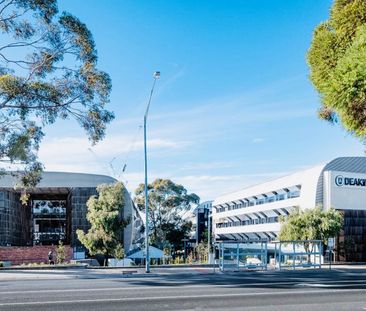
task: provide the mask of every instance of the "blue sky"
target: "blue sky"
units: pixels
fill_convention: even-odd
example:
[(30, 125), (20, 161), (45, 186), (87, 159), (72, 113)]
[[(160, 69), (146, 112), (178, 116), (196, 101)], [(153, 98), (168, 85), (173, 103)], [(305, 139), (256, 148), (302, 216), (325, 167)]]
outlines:
[[(40, 158), (44, 161), (47, 170), (63, 170), (113, 175), (126, 182), (130, 192), (143, 180), (142, 120), (155, 70), (161, 70), (161, 77), (156, 86), (148, 121), (149, 149), (149, 178), (170, 178), (196, 193), (204, 200), (253, 184), (327, 161), (337, 156), (364, 155), (364, 146), (338, 126), (332, 126), (317, 118), (319, 99), (308, 79), (306, 56), (314, 27), (328, 17), (331, 0), (171, 0), (111, 0), (107, 1), (59, 0), (60, 9), (69, 11), (86, 23), (94, 35), (99, 57), (99, 68), (111, 74), (113, 85), (110, 108), (116, 113), (116, 119), (111, 125), (103, 142), (91, 148), (81, 129), (71, 121), (58, 123), (47, 128), (47, 134), (40, 151)], [(126, 162), (126, 170), (122, 175), (121, 170)]]

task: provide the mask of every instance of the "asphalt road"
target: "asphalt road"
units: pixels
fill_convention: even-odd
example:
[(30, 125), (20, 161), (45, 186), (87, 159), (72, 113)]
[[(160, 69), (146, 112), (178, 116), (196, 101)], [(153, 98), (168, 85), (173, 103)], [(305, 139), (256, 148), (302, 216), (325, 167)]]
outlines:
[(270, 271), (261, 272), (221, 273), (212, 274), (208, 269), (188, 269), (180, 271), (173, 270), (145, 275), (123, 276), (119, 270), (110, 271), (76, 270), (8, 272), (0, 272), (0, 310), (76, 310), (147, 310), (151, 311), (160, 310), (308, 310), (366, 310), (366, 269), (352, 269), (293, 271), (282, 272)]

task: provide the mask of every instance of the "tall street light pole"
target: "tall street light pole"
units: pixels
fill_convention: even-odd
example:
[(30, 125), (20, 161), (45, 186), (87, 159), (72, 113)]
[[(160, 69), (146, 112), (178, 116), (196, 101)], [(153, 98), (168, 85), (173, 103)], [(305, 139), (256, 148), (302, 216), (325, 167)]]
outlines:
[(211, 214), (210, 216), (211, 212), (209, 208), (208, 208), (207, 212), (208, 216), (208, 264), (210, 264), (211, 247)]
[(147, 133), (146, 126), (148, 114), (155, 85), (156, 84), (156, 80), (160, 78), (160, 72), (156, 70), (153, 74), (154, 81), (151, 89), (149, 98), (147, 106), (144, 117), (144, 149), (145, 171), (145, 225), (145, 245), (146, 259), (146, 263), (145, 272), (148, 273), (150, 272), (150, 267), (149, 244), (149, 217), (148, 194), (148, 189), (147, 166)]

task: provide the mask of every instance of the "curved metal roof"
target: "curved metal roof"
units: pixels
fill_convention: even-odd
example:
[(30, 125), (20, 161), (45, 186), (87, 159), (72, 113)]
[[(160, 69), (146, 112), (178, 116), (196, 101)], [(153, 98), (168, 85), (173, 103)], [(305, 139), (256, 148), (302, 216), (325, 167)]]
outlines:
[(222, 195), (215, 199), (213, 205), (217, 205), (244, 198), (247, 196), (257, 195), (285, 187), (297, 185), (301, 185), (301, 198), (307, 201), (303, 203), (305, 207), (312, 206), (322, 200), (323, 190), (323, 172), (332, 170), (335, 171), (341, 171), (355, 173), (362, 173), (366, 174), (366, 157), (339, 157), (330, 161), (325, 164), (316, 166), (302, 171), (297, 172), (243, 189), (232, 193)]
[(329, 162), (324, 166), (323, 171), (327, 171), (332, 170), (337, 171), (341, 171), (357, 173), (365, 173), (366, 171), (366, 157), (339, 157)]

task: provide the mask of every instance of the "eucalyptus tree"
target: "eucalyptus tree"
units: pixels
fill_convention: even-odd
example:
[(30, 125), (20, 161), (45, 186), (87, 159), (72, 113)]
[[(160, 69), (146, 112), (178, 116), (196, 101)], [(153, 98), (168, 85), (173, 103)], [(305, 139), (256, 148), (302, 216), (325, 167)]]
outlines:
[(20, 164), (25, 173), (20, 176), (21, 183), (26, 186), (35, 185), (39, 180), (43, 166), (37, 159), (37, 152), (41, 141), (44, 135), (44, 127), (55, 122), (59, 119), (74, 118), (85, 131), (92, 144), (96, 143), (104, 137), (106, 125), (114, 118), (113, 113), (105, 109), (105, 105), (109, 102), (111, 87), (111, 80), (108, 74), (97, 68), (97, 54), (93, 37), (87, 26), (76, 17), (66, 12), (59, 13), (56, 0), (0, 0), (0, 29), (1, 33), (0, 48), (0, 161), (13, 164)]
[[(279, 237), (280, 241), (293, 241), (300, 240), (304, 241), (311, 240), (321, 240), (323, 244), (327, 245), (328, 241), (328, 238), (336, 237), (341, 231), (343, 224), (343, 217), (341, 213), (333, 208), (323, 210), (321, 206), (314, 207), (316, 208), (301, 210), (300, 208), (296, 208), (291, 212), (289, 216), (280, 218), (281, 226)], [(306, 251), (309, 252), (313, 243), (305, 242), (304, 245)]]
[(308, 54), (308, 61), (310, 68), (310, 77), (313, 84), (319, 93), (322, 105), (319, 111), (319, 116), (324, 119), (334, 123), (339, 121), (343, 124), (344, 128), (356, 136), (364, 139), (366, 135), (366, 2), (363, 0), (335, 0), (331, 10), (329, 19), (318, 26), (314, 31), (313, 38)]
[[(162, 248), (168, 244), (172, 245), (176, 248), (182, 244), (182, 239), (187, 235), (191, 228), (191, 223), (185, 220), (185, 215), (190, 209), (192, 205), (199, 202), (199, 198), (196, 194), (192, 193), (189, 194), (187, 190), (184, 186), (177, 184), (168, 179), (157, 179), (148, 185), (149, 209), (149, 229), (151, 233), (151, 242)], [(140, 184), (135, 191), (135, 204), (140, 210), (144, 210), (145, 205), (144, 184)]]
[(79, 229), (76, 233), (79, 240), (88, 250), (90, 255), (95, 255), (99, 254), (104, 255), (106, 260), (109, 256), (113, 256), (117, 258), (123, 257), (123, 247), (122, 238), (124, 229), (129, 223), (131, 219), (124, 219), (123, 214), (123, 210), (125, 206), (125, 202), (124, 195), (126, 190), (121, 182), (117, 182), (114, 184), (109, 185), (105, 184), (97, 186), (97, 195), (90, 197), (87, 203), (87, 219), (91, 226), (87, 233), (86, 233)]

